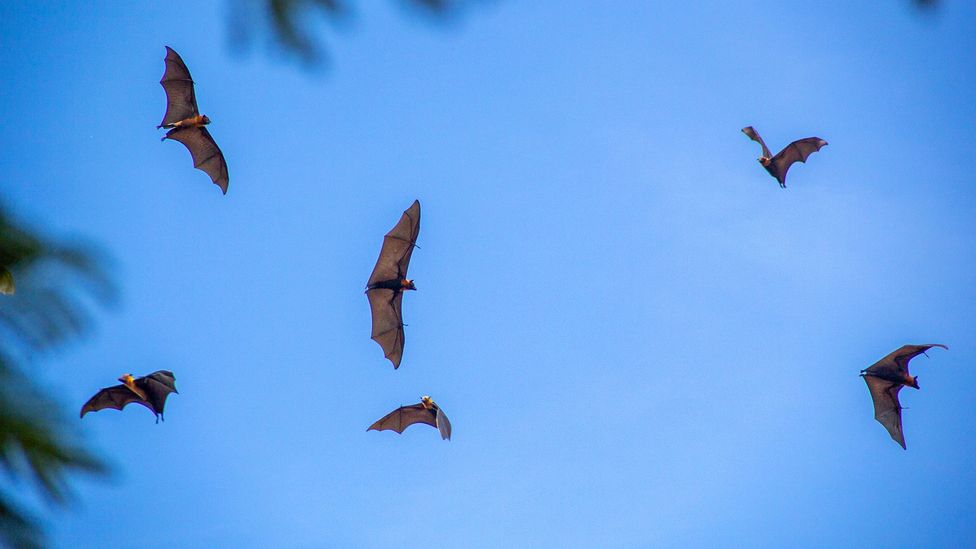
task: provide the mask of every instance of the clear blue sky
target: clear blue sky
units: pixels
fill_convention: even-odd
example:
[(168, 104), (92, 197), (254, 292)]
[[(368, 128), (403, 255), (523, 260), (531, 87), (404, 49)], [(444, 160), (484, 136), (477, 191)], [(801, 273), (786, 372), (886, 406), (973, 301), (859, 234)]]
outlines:
[[(389, 2), (360, 2), (350, 25), (316, 27), (332, 56), (329, 70), (311, 74), (261, 49), (240, 56), (229, 45), (226, 2), (0, 5), (2, 198), (17, 217), (52, 234), (94, 240), (110, 255), (123, 298), (89, 339), (35, 365), (71, 417), (88, 397), (123, 373), (173, 369), (181, 393), (170, 398), (165, 425), (140, 407), (85, 416), (78, 429), (117, 470), (110, 482), (76, 481), (77, 507), (46, 516), (58, 547), (468, 547), (963, 546), (976, 540), (976, 333), (976, 196), (971, 166), (976, 154), (976, 4), (951, 0), (925, 15), (904, 1), (837, 2), (683, 2), (679, 9), (648, 2), (499, 2), (474, 6), (448, 27), (431, 26)], [(362, 291), (386, 232), (416, 197), (423, 203), (423, 226), (410, 270), (420, 290), (404, 297), (407, 342), (402, 366), (395, 372), (370, 337), (369, 307)], [(229, 163), (231, 186), (225, 198), (177, 142), (160, 143), (164, 44), (181, 53), (196, 80), (198, 101)], [(857, 372), (904, 343), (948, 343), (911, 364), (922, 389), (902, 391), (907, 452), (874, 421), (870, 397)], [(775, 151), (796, 137), (821, 136), (829, 146), (791, 171), (785, 192), (755, 163), (760, 149), (738, 130), (754, 124)], [(430, 393), (454, 424), (454, 439), (443, 443), (434, 429), (415, 427), (401, 435), (365, 431), (375, 418)]]

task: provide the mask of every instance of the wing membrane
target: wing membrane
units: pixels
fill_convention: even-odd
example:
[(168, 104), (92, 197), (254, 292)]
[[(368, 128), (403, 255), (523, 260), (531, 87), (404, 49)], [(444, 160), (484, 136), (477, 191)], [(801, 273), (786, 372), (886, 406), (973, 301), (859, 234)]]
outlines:
[(97, 393), (83, 405), (79, 416), (82, 417), (89, 412), (95, 412), (107, 408), (121, 410), (127, 405), (134, 402), (142, 405), (152, 410), (152, 406), (123, 384), (110, 387), (104, 388)]
[(379, 282), (406, 276), (413, 249), (419, 234), (420, 226), (420, 205), (419, 200), (415, 200), (411, 206), (404, 212), (396, 225), (385, 235), (383, 245), (379, 257), (367, 283), (369, 285)]
[(372, 424), (367, 430), (391, 430), (401, 433), (408, 427), (416, 423), (421, 423), (436, 427), (438, 426), (435, 414), (432, 410), (427, 409), (420, 403), (413, 405), (400, 407)]
[(809, 137), (791, 143), (771, 159), (774, 167), (774, 174), (781, 183), (785, 185), (786, 176), (789, 169), (793, 163), (798, 162), (804, 163), (811, 154), (819, 150), (828, 143), (822, 139), (815, 137)]
[(740, 130), (744, 133), (754, 141), (755, 141), (761, 145), (763, 153), (763, 156), (767, 158), (771, 157), (771, 153), (763, 140), (757, 131), (751, 126), (748, 126)]
[(893, 440), (906, 449), (902, 426), (901, 408), (898, 395), (902, 387), (900, 383), (888, 381), (871, 375), (863, 375), (872, 396), (875, 412), (875, 419), (885, 427)]
[(167, 109), (160, 127), (177, 122), (199, 114), (194, 89), (194, 84), (186, 65), (178, 54), (166, 45), (165, 69), (164, 74), (160, 82), (167, 94)]
[(229, 176), (224, 156), (207, 129), (203, 127), (180, 127), (169, 131), (165, 137), (181, 142), (189, 151), (194, 163), (194, 167), (203, 171), (209, 175), (214, 183), (226, 194), (229, 183)]
[(399, 365), (402, 358), (404, 343), (404, 334), (402, 318), (402, 292), (383, 288), (367, 290), (367, 296), (370, 304), (372, 320), (372, 333), (371, 338), (381, 346), (384, 352), (384, 356), (391, 361), (396, 369)]

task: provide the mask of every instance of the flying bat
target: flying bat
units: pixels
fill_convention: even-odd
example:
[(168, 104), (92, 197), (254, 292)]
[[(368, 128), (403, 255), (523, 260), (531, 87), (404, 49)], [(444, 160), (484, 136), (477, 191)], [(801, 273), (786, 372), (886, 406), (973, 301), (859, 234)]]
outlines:
[(917, 378), (910, 375), (908, 365), (911, 359), (933, 347), (949, 348), (941, 344), (925, 344), (923, 345), (905, 345), (886, 356), (868, 368), (861, 371), (861, 375), (864, 379), (872, 396), (875, 412), (875, 419), (885, 427), (891, 436), (903, 449), (907, 449), (902, 428), (901, 406), (898, 397), (899, 391), (905, 386), (919, 389)]
[(170, 371), (160, 370), (143, 377), (135, 378), (130, 374), (125, 374), (118, 379), (122, 384), (102, 389), (86, 402), (80, 411), (80, 418), (89, 412), (93, 412), (108, 408), (122, 410), (128, 403), (137, 403), (146, 407), (154, 413), (157, 424), (162, 418), (166, 399), (169, 393), (177, 393), (174, 374)]
[(167, 109), (163, 119), (157, 129), (164, 128), (169, 130), (161, 140), (171, 139), (181, 142), (189, 151), (193, 159), (194, 167), (207, 173), (215, 184), (226, 194), (229, 182), (228, 170), (223, 154), (205, 126), (210, 123), (210, 118), (199, 113), (194, 90), (194, 83), (186, 66), (180, 56), (166, 45), (165, 70), (160, 82), (167, 94)]
[(758, 133), (751, 125), (740, 130), (762, 146), (762, 155), (758, 160), (768, 173), (778, 180), (781, 187), (786, 188), (785, 182), (787, 173), (792, 164), (796, 162), (805, 162), (810, 155), (828, 144), (825, 140), (815, 137), (804, 138), (791, 143), (777, 154), (773, 156)]
[(406, 277), (409, 263), (420, 229), (420, 200), (415, 200), (411, 206), (403, 213), (399, 221), (385, 236), (379, 257), (366, 285), (366, 292), (371, 309), (372, 323), (372, 333), (371, 338), (381, 346), (387, 359), (391, 361), (395, 369), (399, 367), (402, 358), (404, 342), (404, 335), (402, 315), (402, 293), (407, 290), (416, 290), (414, 282)]
[(451, 424), (441, 408), (428, 396), (422, 396), (420, 403), (408, 406), (402, 406), (372, 424), (367, 430), (391, 430), (401, 433), (409, 426), (418, 423), (426, 424), (437, 428), (444, 440), (451, 440)]

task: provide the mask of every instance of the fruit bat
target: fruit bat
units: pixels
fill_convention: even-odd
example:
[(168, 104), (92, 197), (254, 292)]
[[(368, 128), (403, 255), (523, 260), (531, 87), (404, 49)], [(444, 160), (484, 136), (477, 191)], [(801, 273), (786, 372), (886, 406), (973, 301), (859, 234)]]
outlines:
[(171, 139), (181, 142), (190, 151), (195, 167), (207, 173), (215, 184), (226, 194), (229, 182), (228, 171), (224, 156), (205, 126), (211, 122), (207, 115), (200, 115), (194, 93), (194, 83), (186, 66), (180, 56), (166, 45), (165, 70), (160, 82), (167, 94), (167, 110), (161, 123), (157, 128), (165, 128), (169, 130), (161, 140)]
[(413, 281), (406, 278), (409, 263), (420, 230), (420, 200), (415, 200), (411, 206), (403, 213), (399, 221), (385, 236), (379, 257), (366, 286), (366, 292), (371, 309), (372, 323), (372, 339), (382, 347), (386, 358), (390, 360), (396, 370), (402, 358), (404, 342), (404, 334), (401, 308), (403, 291), (416, 289)]
[(758, 160), (768, 173), (778, 180), (781, 188), (786, 188), (785, 183), (787, 172), (793, 163), (806, 161), (809, 155), (820, 150), (827, 142), (817, 137), (811, 137), (794, 141), (774, 156), (770, 152), (766, 145), (758, 133), (751, 125), (740, 130), (762, 146), (762, 155)]
[(122, 410), (128, 403), (138, 403), (150, 409), (156, 417), (156, 424), (162, 419), (166, 399), (169, 393), (177, 393), (174, 374), (170, 371), (160, 370), (143, 377), (135, 378), (130, 374), (125, 374), (119, 378), (122, 384), (102, 389), (86, 402), (80, 411), (80, 418), (89, 412), (93, 412), (108, 408)]
[(926, 344), (924, 345), (905, 345), (886, 356), (868, 368), (861, 371), (861, 375), (864, 379), (872, 396), (875, 412), (875, 419), (886, 428), (892, 439), (907, 449), (902, 429), (901, 406), (897, 395), (903, 386), (907, 386), (919, 389), (917, 378), (909, 375), (908, 364), (911, 359), (933, 347), (949, 348), (941, 344)]
[(437, 428), (444, 440), (451, 440), (451, 424), (441, 408), (428, 396), (422, 396), (420, 403), (408, 406), (402, 406), (372, 424), (367, 430), (393, 430), (401, 434), (409, 426), (418, 423), (423, 423)]

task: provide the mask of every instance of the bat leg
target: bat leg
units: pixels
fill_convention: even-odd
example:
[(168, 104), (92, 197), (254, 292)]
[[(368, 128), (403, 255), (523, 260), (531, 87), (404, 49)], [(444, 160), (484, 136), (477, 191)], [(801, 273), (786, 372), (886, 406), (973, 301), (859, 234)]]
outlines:
[(155, 418), (155, 422), (157, 425), (160, 421), (160, 416), (157, 414)]

